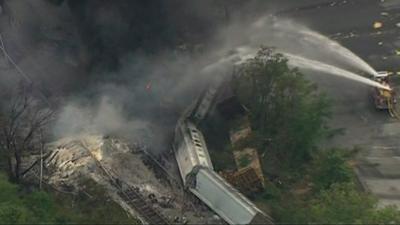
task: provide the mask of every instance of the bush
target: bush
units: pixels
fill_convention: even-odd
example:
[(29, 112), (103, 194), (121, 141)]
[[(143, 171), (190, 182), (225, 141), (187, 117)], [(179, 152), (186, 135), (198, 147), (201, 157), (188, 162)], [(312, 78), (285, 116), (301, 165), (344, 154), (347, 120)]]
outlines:
[(325, 151), (320, 151), (314, 158), (312, 168), (312, 179), (314, 186), (317, 191), (329, 189), (331, 185), (338, 183), (347, 183), (353, 180), (354, 174), (352, 169), (347, 162), (348, 158), (346, 156), (346, 150), (340, 149), (330, 149)]
[(39, 192), (25, 193), (20, 190), (18, 186), (9, 182), (4, 174), (0, 173), (0, 224), (31, 223), (51, 223), (55, 222), (57, 215), (54, 209), (54, 202), (49, 195), (43, 192)]
[(28, 193), (21, 191), (18, 186), (9, 182), (4, 174), (0, 173), (0, 224), (37, 224), (42, 223), (51, 224), (55, 223), (60, 224), (76, 223), (93, 224), (102, 224), (106, 223), (113, 224), (139, 224), (139, 221), (127, 215), (121, 207), (109, 198), (106, 197), (107, 195), (102, 187), (93, 182), (87, 182), (83, 185), (88, 186), (87, 190), (95, 197), (89, 197), (83, 194), (78, 200), (69, 195), (56, 193), (51, 194), (41, 191), (35, 191)]
[(352, 224), (400, 224), (400, 211), (395, 206), (386, 207), (381, 209), (377, 207), (377, 199), (367, 193), (359, 192), (353, 183), (332, 184), (329, 189), (324, 190), (312, 196), (308, 199), (302, 199), (293, 195), (287, 194), (279, 201), (270, 201), (273, 211), (273, 215), (277, 222), (288, 224)]
[(280, 200), (281, 196), (281, 192), (279, 188), (278, 188), (273, 185), (269, 186), (265, 189), (262, 195), (263, 199), (269, 201), (273, 200), (275, 201)]
[(369, 217), (371, 213), (374, 213), (377, 200), (367, 193), (359, 192), (353, 183), (343, 183), (339, 184), (333, 184), (330, 189), (323, 191), (319, 194), (310, 202), (309, 215), (309, 222), (318, 223), (327, 223), (331, 224), (344, 223), (358, 223)]
[(31, 213), (27, 210), (28, 209), (19, 203), (6, 202), (2, 202), (1, 204), (0, 202), (0, 223), (3, 224), (25, 224), (31, 222)]

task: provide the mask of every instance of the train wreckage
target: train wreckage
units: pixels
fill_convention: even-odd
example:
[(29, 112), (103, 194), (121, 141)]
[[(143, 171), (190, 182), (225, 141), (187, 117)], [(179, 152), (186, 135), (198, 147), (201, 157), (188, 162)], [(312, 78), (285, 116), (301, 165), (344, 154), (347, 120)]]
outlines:
[(181, 118), (176, 127), (173, 147), (174, 147), (175, 156), (179, 169), (182, 180), (186, 188), (229, 224), (273, 224), (272, 218), (263, 212), (242, 194), (215, 172), (211, 161), (203, 135), (195, 124), (204, 119), (215, 100), (218, 87), (221, 82), (216, 82), (208, 88), (188, 110)]
[(214, 82), (183, 114), (175, 127), (175, 132), (172, 150), (159, 156), (153, 156), (145, 148), (129, 144), (123, 141), (106, 136), (84, 134), (73, 137), (64, 138), (55, 142), (47, 144), (43, 154), (29, 156), (24, 167), (24, 177), (33, 181), (39, 180), (57, 191), (65, 192), (67, 189), (70, 193), (84, 191), (84, 187), (80, 186), (80, 180), (88, 178), (105, 187), (109, 196), (125, 210), (139, 219), (144, 223), (153, 224), (184, 224), (188, 223), (201, 224), (273, 224), (273, 220), (256, 206), (219, 174), (215, 172), (202, 132), (197, 127), (199, 122), (203, 120), (215, 102), (215, 97), (218, 92), (219, 83)]

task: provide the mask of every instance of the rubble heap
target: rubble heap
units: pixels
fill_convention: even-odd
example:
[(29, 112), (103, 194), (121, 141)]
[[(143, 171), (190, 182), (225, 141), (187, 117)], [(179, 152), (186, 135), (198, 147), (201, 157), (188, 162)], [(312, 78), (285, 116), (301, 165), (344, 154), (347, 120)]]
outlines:
[[(195, 199), (189, 197), (181, 186), (173, 155), (169, 160), (160, 156), (156, 159), (143, 148), (137, 145), (130, 145), (118, 139), (96, 135), (85, 135), (77, 137), (70, 137), (48, 144), (43, 155), (43, 172), (42, 181), (60, 190), (71, 192), (78, 192), (83, 190), (81, 180), (90, 179), (105, 187), (111, 197), (132, 215), (146, 222), (157, 221), (149, 219), (145, 214), (152, 215), (159, 214), (158, 218), (163, 218), (172, 223), (189, 223), (214, 224), (220, 221), (214, 214)], [(33, 179), (37, 181), (40, 176), (40, 156), (31, 156), (26, 167), (29, 171), (24, 175), (28, 179)], [(132, 202), (140, 201), (141, 207), (136, 207)], [(137, 197), (135, 201), (128, 201), (132, 196)]]

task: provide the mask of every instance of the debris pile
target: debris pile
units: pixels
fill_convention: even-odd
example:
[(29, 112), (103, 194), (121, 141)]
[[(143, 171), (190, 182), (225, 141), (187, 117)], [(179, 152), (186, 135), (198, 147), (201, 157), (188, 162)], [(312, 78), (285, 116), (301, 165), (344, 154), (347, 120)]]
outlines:
[[(47, 145), (43, 157), (43, 172), (42, 181), (54, 187), (58, 190), (78, 193), (86, 188), (81, 183), (83, 179), (90, 179), (105, 187), (110, 196), (125, 209), (134, 216), (146, 222), (161, 221), (160, 218), (171, 223), (191, 223), (214, 224), (220, 220), (215, 219), (215, 214), (198, 202), (187, 196), (180, 183), (173, 156), (169, 159), (163, 156), (154, 157), (146, 151), (145, 147), (137, 145), (130, 145), (118, 139), (96, 135), (81, 135), (83, 136), (65, 138)], [(24, 175), (28, 179), (33, 179), (37, 181), (40, 177), (40, 155), (29, 158), (30, 163), (25, 168), (29, 171)]]

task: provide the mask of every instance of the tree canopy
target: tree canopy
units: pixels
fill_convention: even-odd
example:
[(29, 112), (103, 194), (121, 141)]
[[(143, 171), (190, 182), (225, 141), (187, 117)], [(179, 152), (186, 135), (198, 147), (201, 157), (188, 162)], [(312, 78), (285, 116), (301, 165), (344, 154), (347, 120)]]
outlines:
[[(344, 150), (334, 149), (331, 150), (322, 152), (320, 156), (314, 158), (309, 168), (314, 187), (310, 192), (303, 196), (295, 194), (291, 191), (278, 189), (273, 186), (268, 187), (266, 193), (262, 196), (272, 207), (273, 216), (279, 223), (298, 224), (305, 224), (309, 223), (316, 224), (396, 224), (400, 223), (400, 212), (398, 208), (394, 206), (390, 206), (382, 207), (378, 205), (378, 200), (368, 192), (363, 192), (355, 183), (355, 177), (348, 165), (345, 154), (340, 153)], [(274, 190), (273, 194), (270, 190)]]
[(343, 149), (334, 148), (334, 149), (323, 150), (314, 156), (312, 168), (312, 181), (314, 185), (316, 191), (325, 190), (330, 188), (332, 184), (339, 183), (343, 183), (352, 181), (354, 179), (354, 175), (351, 167), (347, 162), (348, 158), (345, 153)]
[(261, 197), (271, 206), (273, 216), (279, 223), (327, 223), (331, 224), (344, 223), (400, 223), (400, 213), (396, 207), (378, 207), (378, 201), (370, 194), (359, 190), (356, 184), (355, 175), (349, 162), (353, 151), (337, 148), (324, 150), (318, 147), (320, 141), (332, 132), (327, 125), (330, 115), (330, 101), (325, 95), (321, 94), (313, 83), (309, 81), (296, 69), (289, 68), (287, 60), (283, 55), (274, 53), (273, 49), (263, 48), (257, 54), (255, 58), (250, 59), (236, 69), (233, 80), (234, 90), (240, 101), (248, 110), (252, 131), (252, 135), (243, 143), (257, 148), (262, 158), (264, 172), (277, 175), (283, 179), (287, 178), (286, 182), (280, 183), (268, 182), (266, 190)]
[(351, 183), (343, 183), (341, 184), (335, 184), (328, 190), (322, 192), (311, 202), (311, 206), (309, 209), (309, 218), (308, 222), (321, 223), (321, 222), (330, 224), (345, 223), (370, 224), (400, 224), (400, 211), (394, 206), (379, 208), (377, 199), (367, 193), (358, 191), (355, 185)]
[(270, 48), (262, 48), (257, 54), (255, 58), (250, 59), (236, 69), (233, 81), (234, 89), (241, 103), (248, 108), (250, 115), (251, 125), (256, 137), (255, 142), (257, 147), (262, 154), (266, 154), (266, 157), (269, 162), (278, 161), (281, 165), (294, 168), (300, 165), (305, 161), (309, 159), (319, 139), (323, 136), (326, 130), (326, 121), (330, 114), (330, 105), (328, 99), (323, 95), (318, 92), (316, 85), (305, 79), (303, 74), (296, 69), (289, 68), (287, 60), (283, 55), (274, 53)]

